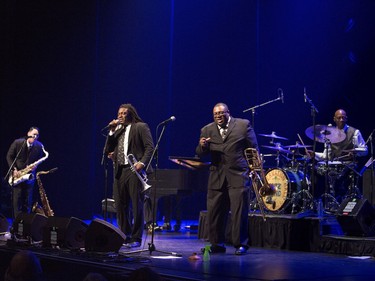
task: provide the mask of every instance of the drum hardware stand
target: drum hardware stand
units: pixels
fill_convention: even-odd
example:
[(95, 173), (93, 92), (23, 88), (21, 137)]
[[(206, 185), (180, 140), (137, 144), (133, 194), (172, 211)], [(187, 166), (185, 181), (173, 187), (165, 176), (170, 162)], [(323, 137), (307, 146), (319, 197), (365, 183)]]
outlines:
[(326, 167), (325, 176), (325, 193), (321, 195), (325, 212), (334, 212), (338, 209), (339, 205), (338, 201), (336, 200), (335, 195), (334, 185), (336, 178), (336, 176), (329, 175), (329, 148), (331, 144), (330, 140), (326, 138), (325, 138), (324, 142), (325, 144), (326, 156), (325, 163)]
[(372, 136), (375, 130), (374, 128), (365, 143), (367, 145), (368, 142), (370, 142), (370, 158), (362, 169), (360, 173), (360, 176), (363, 176), (364, 173), (367, 168), (371, 166), (371, 172), (370, 183), (371, 189), (370, 194), (368, 199), (371, 203), (373, 206), (375, 203), (374, 201), (373, 203), (374, 184), (374, 160), (373, 141), (372, 143), (373, 138)]
[(278, 98), (268, 101), (259, 105), (254, 106), (250, 108), (243, 110), (244, 113), (251, 110), (252, 112), (252, 126), (254, 129), (255, 125), (255, 109), (266, 105), (273, 102), (280, 100), (283, 104), (284, 102), (283, 90), (280, 88), (276, 91), (278, 91)]
[[(302, 185), (302, 189), (292, 195), (291, 203), (293, 204), (291, 213), (294, 214), (299, 214), (309, 212), (314, 209), (314, 199), (312, 195), (309, 190), (311, 186), (311, 182), (308, 179), (306, 175), (306, 167), (307, 165), (305, 163), (304, 170), (303, 174), (305, 178), (301, 181)], [(300, 209), (299, 213), (298, 211), (297, 213), (295, 209), (297, 207), (301, 208)], [(302, 204), (298, 204), (300, 200), (302, 200)]]
[(350, 183), (347, 194), (344, 196), (344, 200), (346, 198), (357, 198), (361, 199), (363, 197), (358, 187), (358, 183), (359, 179), (362, 175), (353, 168), (355, 167), (351, 167), (350, 164), (344, 164), (350, 171), (349, 173)]
[[(307, 169), (308, 167), (306, 159), (305, 160), (303, 167), (303, 174), (302, 187), (301, 191), (297, 192), (296, 196), (299, 196), (302, 192), (302, 204), (301, 211), (302, 213), (308, 211), (310, 211), (314, 209), (314, 200), (313, 196), (310, 191), (312, 185), (310, 180), (308, 179), (307, 174)], [(303, 141), (299, 134), (297, 134), (298, 138), (299, 138), (302, 145), (305, 146), (304, 142)], [(306, 146), (305, 150), (307, 154), (307, 149)], [(293, 155), (294, 161), (295, 159), (295, 155)], [(298, 168), (297, 166), (297, 170), (298, 172)]]
[(302, 190), (298, 192), (298, 194), (302, 193), (302, 199), (303, 203), (301, 208), (301, 212), (303, 212), (310, 211), (314, 209), (314, 199), (311, 193), (310, 192), (311, 183), (308, 179), (306, 175), (306, 173), (304, 173), (304, 179), (302, 182), (302, 183), (305, 187), (306, 188), (302, 187)]

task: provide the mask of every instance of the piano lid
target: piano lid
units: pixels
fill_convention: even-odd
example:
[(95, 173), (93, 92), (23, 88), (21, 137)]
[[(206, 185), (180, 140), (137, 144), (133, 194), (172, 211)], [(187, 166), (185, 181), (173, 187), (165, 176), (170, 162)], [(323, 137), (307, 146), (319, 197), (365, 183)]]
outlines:
[(211, 164), (210, 162), (204, 162), (198, 157), (187, 157), (173, 156), (169, 156), (169, 160), (179, 165), (186, 167), (190, 169), (195, 170), (199, 168), (205, 167)]

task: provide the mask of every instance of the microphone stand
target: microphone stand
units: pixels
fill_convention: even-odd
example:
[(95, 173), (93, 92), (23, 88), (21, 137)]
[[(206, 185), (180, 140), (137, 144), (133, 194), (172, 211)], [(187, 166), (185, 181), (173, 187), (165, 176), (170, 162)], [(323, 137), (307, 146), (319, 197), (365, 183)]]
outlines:
[(157, 132), (160, 125), (163, 124), (163, 126), (160, 134), (158, 138), (152, 154), (151, 159), (145, 169), (146, 172), (149, 168), (153, 159), (155, 159), (155, 163), (154, 176), (155, 182), (153, 185), (153, 192), (152, 213), (151, 242), (148, 243), (148, 249), (145, 249), (127, 252), (125, 254), (141, 253), (142, 252), (149, 251), (150, 255), (155, 251), (161, 253), (179, 257), (183, 256), (182, 255), (175, 252), (169, 252), (165, 251), (157, 250), (154, 243), (154, 235), (155, 233), (154, 228), (156, 217), (156, 195), (157, 185), (158, 179), (157, 181), (158, 159), (158, 152), (159, 144), (164, 133), (166, 125), (166, 123), (161, 123), (157, 126), (156, 131), (156, 135), (157, 137)]
[(283, 103), (283, 94), (281, 89), (277, 89), (282, 93), (278, 96), (278, 98), (271, 100), (255, 106), (251, 107), (247, 109), (243, 110), (244, 113), (251, 110), (252, 112), (252, 126), (254, 129), (255, 125), (255, 109), (266, 105), (270, 103), (272, 103), (276, 101), (281, 100)]
[(103, 149), (102, 155), (101, 164), (104, 168), (104, 182), (105, 180), (104, 187), (104, 196), (105, 200), (104, 204), (105, 204), (103, 212), (104, 212), (103, 216), (105, 221), (106, 219), (107, 221), (108, 207), (108, 160), (106, 156), (106, 150), (108, 142), (109, 132), (108, 134), (107, 132), (106, 139)]
[[(21, 152), (25, 146), (27, 141), (27, 139), (25, 139), (22, 144), (22, 145), (20, 149), (17, 153), (15, 158), (10, 166), (10, 167), (7, 172), (4, 178), (5, 181), (13, 170), (14, 167), (17, 159), (18, 159)], [(11, 188), (11, 192), (12, 208), (12, 216), (15, 220), (15, 215), (13, 205), (14, 198), (13, 197), (14, 195), (13, 188)], [(14, 179), (14, 177), (12, 177), (12, 180), (11, 187), (13, 187)]]
[(375, 202), (372, 202), (373, 201), (374, 185), (374, 157), (373, 144), (373, 140), (372, 136), (375, 130), (375, 128), (371, 133), (366, 142), (366, 145), (369, 141), (370, 142), (370, 146), (371, 162), (371, 181), (370, 179), (371, 186), (370, 199), (373, 206)]
[(319, 113), (316, 107), (313, 103), (311, 99), (309, 99), (305, 92), (304, 94), (305, 102), (307, 102), (310, 104), (311, 108), (311, 113), (313, 125), (313, 153), (314, 157), (312, 157), (312, 168), (313, 166), (311, 173), (311, 192), (314, 197), (315, 189), (315, 175), (314, 170), (316, 162), (315, 158), (316, 148), (316, 114)]

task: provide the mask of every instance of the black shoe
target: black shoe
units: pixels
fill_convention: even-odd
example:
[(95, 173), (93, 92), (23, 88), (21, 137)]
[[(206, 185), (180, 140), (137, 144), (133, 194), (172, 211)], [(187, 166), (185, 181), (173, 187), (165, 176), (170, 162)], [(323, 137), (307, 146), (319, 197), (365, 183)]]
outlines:
[(139, 247), (141, 246), (141, 242), (135, 241), (134, 242), (128, 243), (123, 246), (126, 248), (134, 248)]
[(239, 246), (241, 247), (237, 247), (235, 251), (235, 255), (245, 255), (247, 252), (248, 247), (244, 246)]
[(128, 244), (132, 242), (131, 237), (127, 237), (124, 242), (123, 245), (124, 247), (127, 243)]
[[(226, 248), (225, 246), (215, 245), (211, 245), (209, 248), (209, 250), (211, 254), (220, 253), (224, 253), (226, 252)], [(201, 252), (204, 253), (205, 249), (206, 248), (201, 248)]]

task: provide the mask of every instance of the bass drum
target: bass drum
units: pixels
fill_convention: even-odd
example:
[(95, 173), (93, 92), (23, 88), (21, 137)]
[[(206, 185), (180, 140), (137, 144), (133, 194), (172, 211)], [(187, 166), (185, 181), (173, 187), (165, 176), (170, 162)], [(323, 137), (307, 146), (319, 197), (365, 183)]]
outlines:
[(275, 168), (270, 170), (266, 173), (265, 177), (268, 183), (273, 186), (275, 190), (275, 194), (269, 195), (261, 196), (263, 202), (266, 209), (273, 212), (281, 211), (285, 211), (290, 201), (293, 194), (301, 190), (301, 180), (303, 177), (302, 173), (290, 170), (284, 170), (279, 168)]

